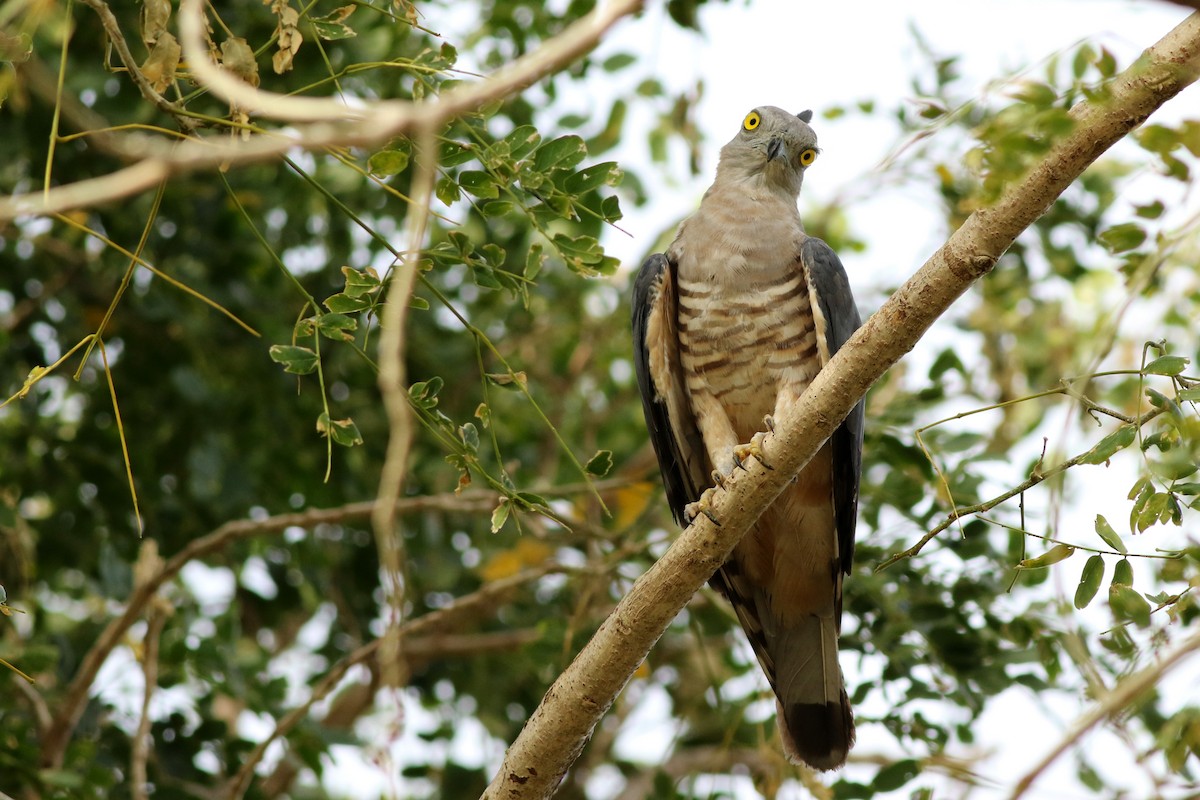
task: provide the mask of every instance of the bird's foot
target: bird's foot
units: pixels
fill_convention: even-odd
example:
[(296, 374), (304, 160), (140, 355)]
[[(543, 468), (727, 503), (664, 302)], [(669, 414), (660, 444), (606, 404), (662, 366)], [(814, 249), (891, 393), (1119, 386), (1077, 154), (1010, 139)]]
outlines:
[(773, 470), (775, 468), (765, 460), (763, 452), (762, 444), (767, 434), (759, 432), (754, 435), (749, 443), (744, 445), (738, 445), (733, 448), (733, 455), (736, 465), (744, 469), (743, 462), (750, 457), (754, 458), (767, 469)]
[(684, 508), (684, 518), (688, 525), (692, 524), (696, 518), (702, 515), (706, 516), (714, 525), (720, 527), (720, 523), (714, 515), (712, 507), (712, 500), (717, 490), (716, 488), (709, 488), (703, 492), (698, 501), (687, 504)]
[(726, 490), (726, 477), (718, 470), (712, 470), (710, 477), (715, 487)]
[(770, 433), (775, 434), (775, 422), (772, 415), (768, 414), (763, 417), (763, 423), (766, 428)]

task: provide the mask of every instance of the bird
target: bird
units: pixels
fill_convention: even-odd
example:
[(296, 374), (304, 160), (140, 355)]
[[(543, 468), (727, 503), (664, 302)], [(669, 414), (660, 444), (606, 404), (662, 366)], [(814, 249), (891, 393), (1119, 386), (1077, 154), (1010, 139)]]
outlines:
[[(736, 135), (721, 149), (715, 179), (693, 214), (683, 221), (666, 252), (650, 255), (635, 276), (632, 300), (634, 367), (646, 422), (673, 517), (684, 528), (702, 513), (712, 517), (712, 495), (750, 457), (768, 465), (762, 445), (782, 411), (797, 400), (819, 371), (861, 324), (846, 272), (831, 246), (805, 233), (797, 203), (804, 176), (820, 152), (810, 110), (794, 114), (773, 105), (751, 109)], [(865, 410), (861, 400), (799, 475), (764, 512), (709, 581), (729, 601), (777, 698), (777, 720), (784, 752), (790, 761), (824, 771), (843, 767), (855, 738), (854, 718), (838, 656), (843, 578), (851, 569), (856, 524)]]

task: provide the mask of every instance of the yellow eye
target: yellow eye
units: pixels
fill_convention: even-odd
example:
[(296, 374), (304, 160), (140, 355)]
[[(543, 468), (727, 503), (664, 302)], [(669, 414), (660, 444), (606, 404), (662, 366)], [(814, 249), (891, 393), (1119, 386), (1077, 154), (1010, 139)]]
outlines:
[(800, 165), (807, 167), (815, 160), (817, 154), (815, 150), (810, 148), (803, 151), (800, 155)]
[(757, 128), (761, 122), (761, 117), (757, 112), (751, 111), (745, 118), (743, 124), (744, 130), (751, 131)]

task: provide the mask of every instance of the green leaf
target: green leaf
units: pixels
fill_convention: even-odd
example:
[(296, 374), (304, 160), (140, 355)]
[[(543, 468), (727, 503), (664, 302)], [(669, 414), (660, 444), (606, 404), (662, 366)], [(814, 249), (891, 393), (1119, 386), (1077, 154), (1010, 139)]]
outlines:
[(495, 199), (499, 197), (499, 186), (493, 177), (485, 172), (473, 170), (465, 170), (458, 175), (458, 182), (462, 189), (475, 196), (484, 199)]
[(1103, 515), (1097, 514), (1095, 522), (1095, 528), (1096, 532), (1105, 543), (1111, 548), (1123, 554), (1128, 552), (1122, 540)]
[(511, 212), (515, 206), (511, 201), (493, 200), (482, 206), (480, 210), (485, 217), (496, 217), (503, 216)]
[(955, 351), (948, 348), (940, 352), (931, 366), (928, 375), (930, 381), (938, 381), (947, 371), (954, 371), (965, 377), (968, 373), (965, 366)]
[(1074, 552), (1075, 548), (1068, 545), (1061, 544), (1057, 544), (1045, 553), (1034, 558), (1024, 559), (1017, 564), (1018, 569), (1038, 569), (1047, 567), (1060, 562), (1071, 556)]
[(1096, 63), (1101, 75), (1106, 79), (1115, 76), (1117, 69), (1117, 63), (1115, 57), (1106, 47), (1102, 47), (1100, 57)]
[(623, 218), (623, 213), (620, 207), (620, 203), (619, 198), (615, 195), (611, 195), (601, 200), (601, 215), (606, 222), (615, 222)]
[(408, 391), (410, 399), (418, 408), (431, 409), (437, 406), (437, 396), (443, 387), (444, 383), (443, 379), (437, 375), (428, 380), (415, 383), (410, 386)]
[(1117, 254), (1134, 250), (1143, 244), (1147, 238), (1147, 233), (1140, 225), (1131, 222), (1114, 226), (1102, 232), (1098, 236), (1099, 241), (1106, 246), (1110, 253)]
[(636, 62), (636, 56), (628, 53), (617, 53), (605, 59), (601, 65), (604, 70), (608, 72), (615, 72), (625, 68)]
[(350, 4), (339, 8), (326, 15), (309, 19), (319, 38), (331, 41), (353, 37), (358, 34), (344, 21), (356, 10), (357, 6)]
[(341, 293), (332, 295), (325, 300), (324, 304), (329, 311), (335, 314), (350, 314), (363, 311), (371, 307), (371, 300), (366, 297), (352, 297), (347, 294)]
[(435, 194), (438, 199), (448, 206), (458, 201), (461, 197), (461, 190), (458, 184), (451, 177), (443, 177), (436, 182), (435, 189)]
[(1105, 462), (1117, 452), (1129, 446), (1134, 440), (1136, 436), (1136, 427), (1130, 424), (1122, 426), (1104, 438), (1099, 442), (1081, 458), (1080, 463), (1087, 464), (1100, 464)]
[(516, 128), (502, 140), (507, 146), (512, 159), (522, 159), (534, 150), (541, 141), (541, 137), (536, 128), (530, 125), (521, 125)]
[(363, 441), (362, 436), (351, 418), (339, 420), (332, 420), (327, 413), (323, 413), (319, 416), (316, 427), (319, 434), (331, 437), (335, 444), (346, 447), (361, 445)]
[(409, 153), (398, 150), (384, 150), (375, 153), (368, 159), (368, 172), (374, 175), (384, 177), (392, 176), (404, 171), (408, 166), (410, 158)]
[(521, 492), (516, 495), (516, 500), (520, 502), (521, 507), (531, 510), (535, 510), (539, 508), (549, 508), (549, 502), (545, 497), (539, 494), (531, 492)]
[(1172, 481), (1181, 480), (1195, 474), (1200, 467), (1196, 462), (1192, 461), (1192, 456), (1183, 450), (1178, 450), (1171, 453), (1167, 457), (1156, 463), (1156, 470), (1164, 479)]
[(1165, 205), (1159, 200), (1155, 200), (1154, 202), (1143, 205), (1135, 205), (1135, 214), (1139, 217), (1146, 219), (1157, 219), (1165, 212)]
[(1181, 374), (1190, 362), (1187, 358), (1180, 356), (1165, 355), (1155, 359), (1144, 366), (1142, 372), (1146, 374), (1173, 376)]
[(603, 477), (609, 473), (613, 465), (612, 451), (608, 450), (600, 450), (586, 463), (585, 468), (586, 472), (597, 477)]
[(572, 168), (586, 157), (586, 146), (581, 136), (569, 135), (552, 140), (541, 145), (537, 150), (534, 157), (534, 169), (540, 172), (546, 172), (552, 167), (565, 169)]
[(1081, 79), (1095, 59), (1095, 53), (1091, 46), (1085, 43), (1077, 49), (1072, 62), (1072, 74), (1076, 80)]
[(358, 270), (348, 266), (342, 266), (341, 271), (345, 278), (345, 288), (344, 292), (348, 297), (355, 298), (372, 293), (381, 287), (382, 283), (376, 271), (372, 267), (365, 270)]
[(1099, 555), (1093, 555), (1086, 562), (1082, 572), (1081, 578), (1074, 597), (1074, 606), (1078, 609), (1085, 609), (1094, 598), (1098, 591), (1102, 582), (1105, 568), (1103, 558)]
[(1154, 494), (1146, 503), (1137, 521), (1137, 529), (1139, 533), (1144, 531), (1158, 522), (1168, 508), (1170, 493), (1163, 492)]
[(318, 358), (316, 353), (310, 348), (292, 345), (274, 345), (269, 348), (269, 355), (272, 360), (283, 365), (286, 372), (300, 375), (312, 373), (318, 367)]
[(1132, 586), (1133, 582), (1133, 575), (1131, 565), (1127, 558), (1122, 558), (1115, 566), (1111, 586), (1121, 585)]
[(416, 296), (410, 297), (409, 304), (410, 308), (418, 310), (427, 310), (431, 307), (429, 301), (422, 297)]
[(351, 332), (357, 330), (357, 322), (354, 318), (338, 313), (322, 314), (318, 319), (318, 328), (322, 335), (334, 340), (343, 341), (353, 341), (354, 336)]
[(480, 444), (480, 438), (476, 426), (472, 423), (468, 422), (459, 427), (458, 433), (461, 440), (470, 452), (477, 452)]
[(872, 782), (872, 787), (878, 792), (893, 791), (903, 786), (918, 775), (920, 771), (920, 762), (915, 759), (905, 759), (888, 765), (879, 770)]
[(1138, 592), (1127, 585), (1121, 584), (1115, 584), (1110, 589), (1109, 603), (1115, 617), (1121, 620), (1132, 621), (1140, 627), (1147, 627), (1150, 621), (1151, 607), (1148, 601)]
[(523, 275), (526, 279), (531, 280), (535, 279), (540, 272), (545, 262), (545, 257), (542, 244), (538, 243), (532, 245), (527, 255)]
[(605, 162), (587, 167), (571, 175), (566, 181), (564, 187), (567, 192), (578, 195), (604, 185), (616, 185), (623, 174), (615, 162)]

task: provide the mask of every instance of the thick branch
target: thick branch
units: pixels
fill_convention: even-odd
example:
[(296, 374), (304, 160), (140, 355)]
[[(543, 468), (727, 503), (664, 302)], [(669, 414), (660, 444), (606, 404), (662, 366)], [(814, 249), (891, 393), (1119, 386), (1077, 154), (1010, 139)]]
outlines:
[(976, 280), (989, 272), (1002, 254), (1094, 160), (1200, 75), (1200, 15), (1191, 15), (1112, 82), (1106, 103), (1082, 103), (1071, 111), (1076, 127), (992, 207), (975, 212), (904, 286), (846, 343), (794, 406), (776, 419), (776, 433), (765, 440), (766, 460), (776, 468), (768, 471), (758, 463), (728, 483), (713, 504), (720, 528), (703, 516), (679, 536), (665, 555), (643, 575), (553, 686), (510, 748), (501, 767), (483, 796), (490, 800), (551, 797), (590, 737), (592, 730), (672, 619), (726, 558), (747, 529), (818, 450), (872, 384), (911, 349), (933, 323)]

